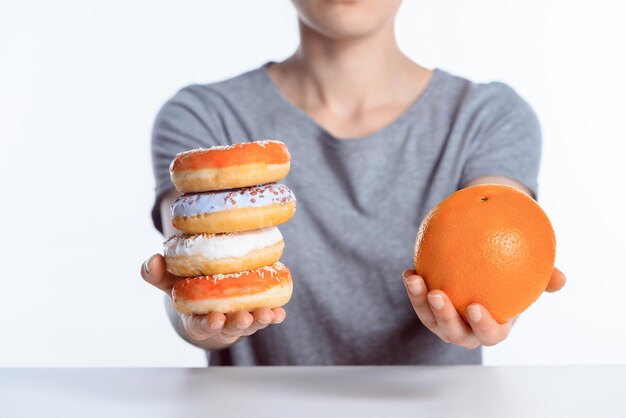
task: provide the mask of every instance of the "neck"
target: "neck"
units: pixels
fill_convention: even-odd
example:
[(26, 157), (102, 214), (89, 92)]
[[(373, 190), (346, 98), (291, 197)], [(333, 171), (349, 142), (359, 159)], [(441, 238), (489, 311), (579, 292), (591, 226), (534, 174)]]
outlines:
[(283, 63), (281, 73), (287, 78), (293, 80), (290, 84), (301, 92), (299, 106), (305, 108), (322, 106), (334, 109), (339, 113), (348, 113), (360, 108), (374, 107), (388, 102), (400, 94), (407, 76), (414, 71), (417, 65), (410, 61), (400, 50), (396, 42), (394, 28), (391, 24), (372, 34), (362, 37), (337, 40), (328, 38), (300, 23), (301, 44), (295, 54)]

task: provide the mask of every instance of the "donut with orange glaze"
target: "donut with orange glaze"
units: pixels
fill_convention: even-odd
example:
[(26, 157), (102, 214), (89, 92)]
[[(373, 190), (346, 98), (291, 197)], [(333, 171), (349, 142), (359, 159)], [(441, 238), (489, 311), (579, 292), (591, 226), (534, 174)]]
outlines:
[(229, 146), (216, 146), (205, 149), (196, 149), (177, 154), (170, 166), (170, 175), (173, 183), (178, 191), (185, 193), (230, 189), (251, 186), (279, 181), (287, 175), (290, 169), (290, 154), (285, 144), (279, 141), (267, 140), (233, 144)]
[(292, 279), (290, 270), (280, 262), (276, 262), (272, 265), (231, 274), (222, 274), (189, 278), (181, 278), (176, 281), (172, 290), (172, 296), (175, 308), (181, 313), (192, 314), (206, 314), (212, 312), (228, 313), (240, 310), (251, 311), (263, 307), (279, 307), (284, 305), (290, 300), (292, 292)]

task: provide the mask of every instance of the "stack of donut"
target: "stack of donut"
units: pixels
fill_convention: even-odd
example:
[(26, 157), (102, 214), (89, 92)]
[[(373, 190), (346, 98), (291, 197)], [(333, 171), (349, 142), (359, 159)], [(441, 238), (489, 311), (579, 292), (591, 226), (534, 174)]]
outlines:
[(262, 307), (277, 307), (288, 303), (292, 292), (292, 282), (290, 270), (279, 261), (284, 249), (283, 237), (276, 226), (289, 220), (295, 213), (296, 200), (291, 190), (284, 185), (276, 183), (288, 174), (290, 167), (290, 154), (284, 143), (276, 141), (256, 141), (226, 146), (192, 150), (178, 154), (170, 165), (170, 176), (177, 190), (183, 193), (171, 206), (172, 225), (183, 232), (169, 238), (164, 244), (164, 255), (168, 272), (181, 277), (175, 282), (172, 294), (175, 308), (182, 313), (205, 314), (211, 312), (227, 313), (242, 310), (250, 311)]

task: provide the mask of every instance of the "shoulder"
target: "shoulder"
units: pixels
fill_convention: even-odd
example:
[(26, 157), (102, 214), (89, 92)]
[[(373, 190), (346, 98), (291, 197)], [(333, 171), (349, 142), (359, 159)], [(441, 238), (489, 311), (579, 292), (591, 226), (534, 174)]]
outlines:
[(442, 104), (446, 102), (454, 107), (459, 117), (468, 118), (477, 123), (488, 124), (503, 120), (513, 121), (538, 128), (539, 124), (536, 113), (530, 105), (514, 88), (500, 81), (495, 81), (484, 83), (475, 82), (459, 76), (448, 73), (442, 70), (437, 70), (440, 81), (440, 98), (442, 94), (448, 100), (442, 100)]
[(249, 124), (244, 124), (244, 118), (256, 116), (259, 106), (251, 107), (258, 102), (255, 98), (267, 79), (264, 66), (232, 78), (209, 84), (191, 84), (179, 90), (162, 105), (155, 118), (152, 131), (152, 143), (155, 148), (170, 147), (169, 151), (228, 144), (235, 139), (249, 136), (245, 129)]
[(191, 84), (182, 88), (177, 92), (165, 103), (164, 107), (171, 106), (189, 106), (193, 108), (200, 107), (209, 110), (221, 102), (231, 102), (245, 99), (247, 95), (253, 95), (262, 85), (264, 81), (264, 66), (245, 72), (234, 77), (212, 83), (202, 84)]

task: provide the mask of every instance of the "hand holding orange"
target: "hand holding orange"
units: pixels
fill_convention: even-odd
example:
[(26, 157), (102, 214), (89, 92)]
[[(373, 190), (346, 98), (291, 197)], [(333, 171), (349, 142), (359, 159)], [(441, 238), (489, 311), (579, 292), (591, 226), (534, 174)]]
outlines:
[(422, 223), (418, 233), (415, 248), (415, 268), (417, 275), (421, 276), (429, 289), (439, 289), (446, 293), (459, 314), (467, 321), (467, 306), (473, 303), (482, 304), (500, 324), (522, 312), (532, 304), (546, 288), (553, 273), (556, 248), (555, 234), (547, 215), (531, 197), (513, 187), (501, 185), (478, 185), (457, 191), (433, 208)]

